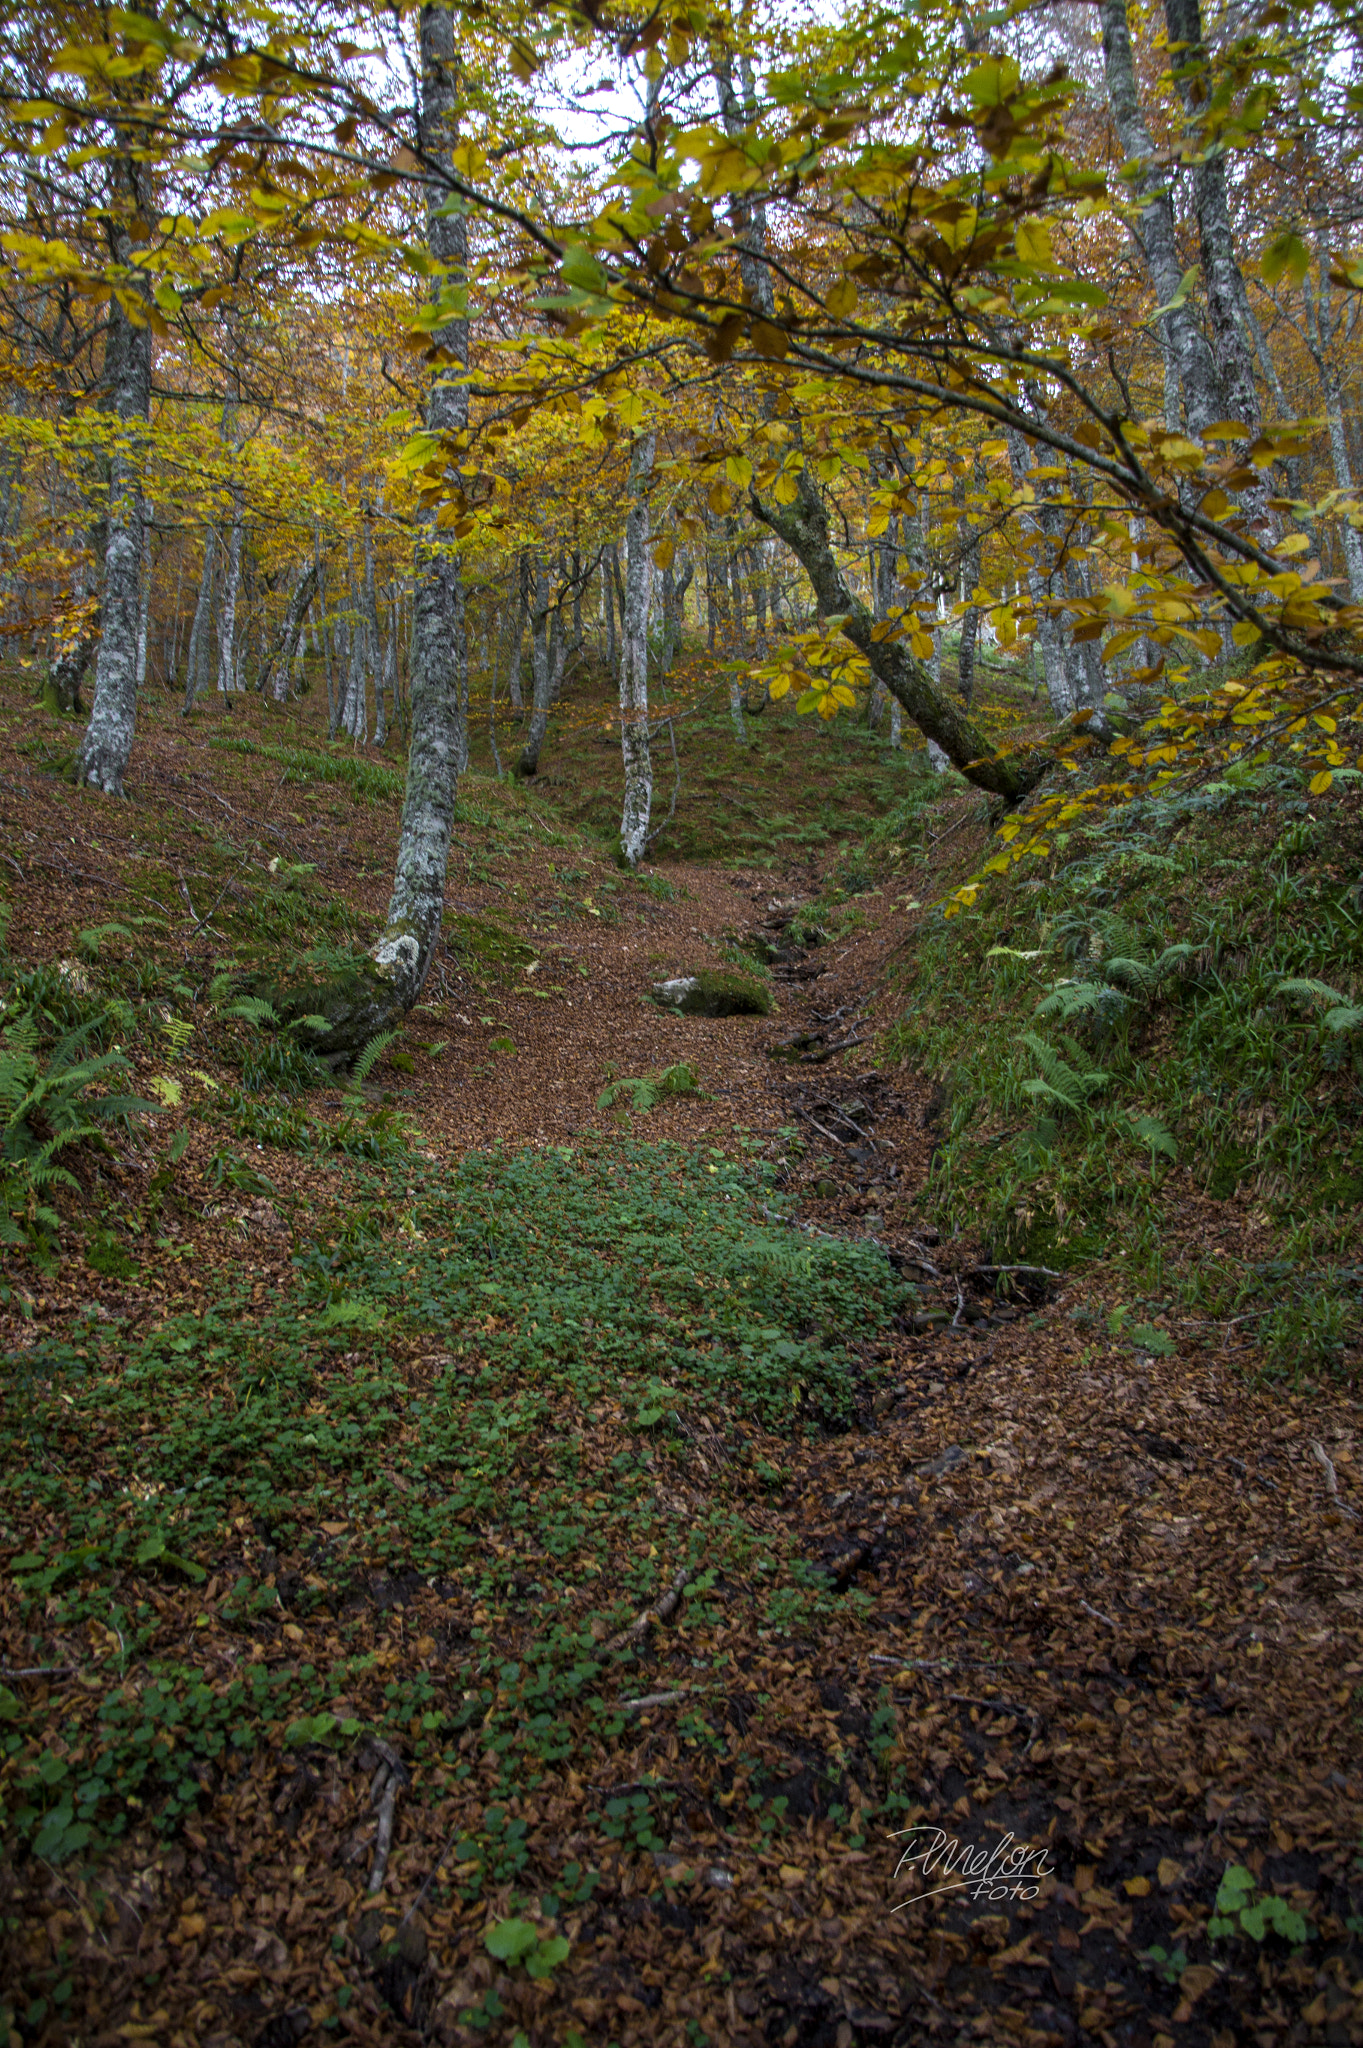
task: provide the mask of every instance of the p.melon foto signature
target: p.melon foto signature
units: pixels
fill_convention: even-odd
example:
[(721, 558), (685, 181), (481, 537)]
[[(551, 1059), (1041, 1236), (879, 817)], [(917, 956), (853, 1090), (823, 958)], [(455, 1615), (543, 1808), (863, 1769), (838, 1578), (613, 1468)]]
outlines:
[(931, 1890), (919, 1893), (892, 1909), (895, 1913), (923, 1899), (964, 1890), (973, 1900), (1029, 1900), (1038, 1897), (1042, 1881), (1056, 1874), (1047, 1861), (1048, 1850), (1017, 1841), (1010, 1831), (993, 1847), (965, 1844), (939, 1827), (922, 1824), (897, 1832), (889, 1838), (907, 1842), (895, 1870), (896, 1877), (914, 1868), (926, 1879), (940, 1879)]

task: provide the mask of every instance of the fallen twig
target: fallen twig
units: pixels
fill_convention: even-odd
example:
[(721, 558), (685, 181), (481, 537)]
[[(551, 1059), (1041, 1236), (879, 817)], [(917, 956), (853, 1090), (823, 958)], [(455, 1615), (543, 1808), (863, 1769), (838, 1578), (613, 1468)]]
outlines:
[(627, 1712), (644, 1710), (677, 1703), (686, 1696), (686, 1687), (674, 1690), (655, 1693), (617, 1702), (618, 1710)]
[(57, 1666), (16, 1667), (0, 1666), (0, 1678), (9, 1679), (19, 1679), (53, 1675), (72, 1675), (80, 1668), (70, 1664)]
[(999, 1276), (1016, 1273), (1031, 1274), (1059, 1281), (1065, 1277), (1061, 1272), (1035, 1265), (1027, 1264), (997, 1265), (988, 1264), (975, 1264), (966, 1269), (967, 1274), (984, 1277)]
[(605, 1653), (609, 1654), (641, 1638), (656, 1622), (669, 1620), (676, 1610), (686, 1586), (694, 1575), (690, 1568), (683, 1568), (676, 1575), (667, 1593), (653, 1606), (644, 1609), (632, 1624), (620, 1632), (605, 1645)]
[(1334, 1465), (1320, 1441), (1312, 1440), (1311, 1449), (1314, 1457), (1325, 1473), (1327, 1492), (1339, 1510), (1351, 1519), (1357, 1519), (1356, 1511), (1341, 1497)]
[(1240, 1472), (1253, 1484), (1275, 1491), (1279, 1490), (1275, 1481), (1251, 1469), (1246, 1462), (1229, 1454), (1225, 1454), (1225, 1461)]
[(1094, 1607), (1086, 1600), (1081, 1598), (1078, 1603), (1081, 1609), (1094, 1618), (1098, 1619), (1115, 1632), (1120, 1632), (1120, 1626), (1117, 1622)]
[(845, 1142), (838, 1138), (815, 1119), (808, 1111), (803, 1112), (806, 1119), (816, 1131), (844, 1150), (848, 1149)]
[(378, 1800), (378, 1820), (373, 1861), (367, 1887), (368, 1895), (373, 1896), (382, 1890), (391, 1849), (399, 1778), (396, 1772), (385, 1770), (382, 1787)]

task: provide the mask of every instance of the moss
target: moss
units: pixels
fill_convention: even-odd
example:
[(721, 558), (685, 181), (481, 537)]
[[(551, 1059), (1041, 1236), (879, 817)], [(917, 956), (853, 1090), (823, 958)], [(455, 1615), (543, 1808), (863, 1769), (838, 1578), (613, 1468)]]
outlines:
[(681, 1014), (714, 1018), (733, 1015), (769, 1015), (775, 1007), (771, 993), (756, 977), (730, 971), (705, 970), (679, 979), (684, 984), (674, 1001), (658, 998)]
[(514, 967), (537, 957), (537, 949), (490, 919), (468, 914), (457, 914), (445, 918), (444, 930), (447, 943), (460, 958), (495, 967)]

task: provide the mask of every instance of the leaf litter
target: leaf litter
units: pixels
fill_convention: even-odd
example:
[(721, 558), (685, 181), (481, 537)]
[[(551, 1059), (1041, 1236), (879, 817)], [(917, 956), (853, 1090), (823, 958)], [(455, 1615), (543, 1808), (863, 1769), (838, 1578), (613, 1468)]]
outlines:
[[(409, 1022), (412, 1071), (382, 1066), (377, 1097), (406, 1118), (386, 1159), (246, 1144), (260, 1189), (213, 1187), (214, 1110), (164, 1116), (189, 1135), (164, 1231), (123, 1232), (133, 1273), (17, 1279), (9, 1316), (0, 1577), (3, 1994), (20, 2042), (655, 2042), (1233, 2043), (1361, 2040), (1359, 1408), (1341, 1387), (1270, 1391), (1235, 1372), (1233, 1355), (1080, 1332), (1070, 1283), (1037, 1270), (1002, 1274), (981, 1244), (937, 1241), (911, 1206), (934, 1144), (932, 1087), (872, 1062), (891, 1009), (883, 963), (913, 927), (882, 903), (817, 977), (790, 973), (772, 1019), (671, 1019), (646, 1003), (653, 977), (709, 964), (771, 879), (677, 867), (675, 902), (629, 896), (611, 923), (541, 836), (514, 869), (544, 907), (494, 915), (557, 965), (554, 999), (528, 992), (523, 960), (447, 956), (432, 1015)], [(903, 1856), (929, 1828), (976, 1851), (1025, 1844), (1038, 1879), (928, 1897), (938, 1881)], [(124, 815), (99, 818), (111, 874), (69, 877), (81, 926), (114, 921), (148, 823), (136, 792)], [(15, 890), (11, 943), (43, 958), (61, 951), (49, 876)], [(702, 1088), (637, 1115), (613, 1083), (686, 1063)], [(359, 816), (338, 859), (382, 876), (387, 825)], [(131, 1148), (100, 1170), (135, 1212), (155, 1163)], [(270, 822), (273, 782), (248, 761), (237, 808)], [(289, 850), (324, 870), (332, 827), (304, 825)], [(486, 919), (495, 891), (470, 881), (462, 914)], [(146, 805), (169, 772), (149, 738)], [(32, 798), (50, 816), (77, 800), (56, 785)], [(767, 1059), (795, 1027), (797, 1061)]]

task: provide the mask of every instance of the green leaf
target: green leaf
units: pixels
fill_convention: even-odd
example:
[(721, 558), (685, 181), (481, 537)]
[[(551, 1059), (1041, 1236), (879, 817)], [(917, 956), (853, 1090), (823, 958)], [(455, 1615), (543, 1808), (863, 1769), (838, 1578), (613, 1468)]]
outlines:
[(541, 1980), (547, 1978), (558, 1965), (565, 1961), (570, 1951), (570, 1944), (564, 1936), (557, 1936), (540, 1941), (533, 1952), (527, 1957), (526, 1966), (528, 1974), (534, 1979)]
[(565, 282), (582, 290), (598, 294), (604, 293), (609, 282), (605, 269), (584, 245), (578, 244), (569, 247), (561, 260), (560, 269)]
[(539, 1945), (539, 1935), (532, 1923), (514, 1918), (495, 1923), (485, 1934), (485, 1945), (490, 1954), (499, 1960), (514, 1962), (521, 1960)]
[(1300, 286), (1309, 266), (1309, 253), (1299, 233), (1294, 229), (1288, 229), (1271, 243), (1261, 259), (1261, 273), (1264, 283), (1271, 287), (1286, 276), (1293, 289)]

